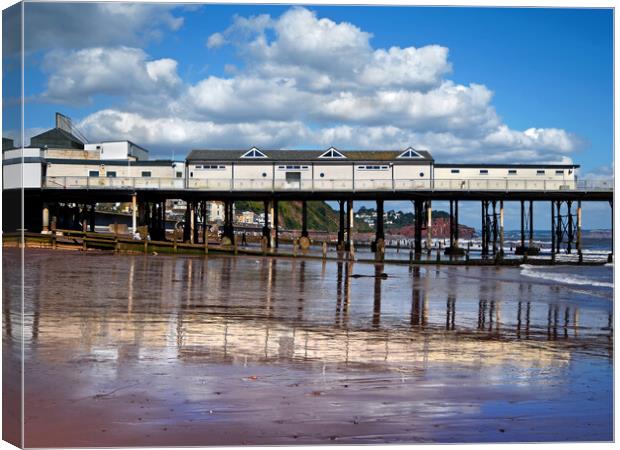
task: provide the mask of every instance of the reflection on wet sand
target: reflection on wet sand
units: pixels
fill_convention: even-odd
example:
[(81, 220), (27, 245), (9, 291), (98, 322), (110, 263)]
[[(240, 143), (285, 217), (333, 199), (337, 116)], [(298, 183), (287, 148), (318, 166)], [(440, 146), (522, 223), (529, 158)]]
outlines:
[[(509, 355), (521, 364), (564, 362), (570, 358), (569, 346), (538, 346), (534, 351), (528, 340), (566, 341), (571, 344), (590, 345), (590, 351), (608, 351), (608, 340), (597, 340), (598, 333), (611, 334), (611, 326), (579, 330), (577, 306), (560, 306), (556, 303), (537, 304), (536, 324), (532, 323), (532, 302), (519, 300), (514, 306), (514, 323), (502, 317), (502, 287), (496, 279), (480, 284), (476, 323), (459, 319), (459, 313), (465, 316), (475, 303), (458, 298), (458, 285), (448, 283), (443, 322), (429, 322), (429, 307), (441, 312), (441, 296), (431, 296), (431, 273), (416, 269), (409, 281), (397, 280), (399, 286), (391, 285), (386, 299), (383, 286), (392, 280), (384, 278), (385, 266), (377, 263), (364, 278), (352, 278), (354, 263), (346, 260), (335, 263), (335, 327), (325, 320), (324, 307), (329, 304), (329, 298), (315, 299), (318, 283), (329, 284), (325, 270), (314, 272), (307, 282), (308, 261), (284, 261), (273, 259), (247, 259), (223, 258), (210, 261), (188, 258), (151, 260), (147, 258), (130, 257), (125, 272), (114, 260), (109, 270), (100, 272), (102, 286), (108, 286), (97, 299), (97, 305), (88, 305), (89, 295), (62, 295), (62, 289), (53, 296), (34, 296), (26, 307), (32, 347), (39, 341), (49, 344), (56, 340), (94, 347), (129, 341), (141, 347), (163, 347), (175, 340), (178, 358), (197, 357), (218, 362), (224, 355), (226, 360), (270, 359), (382, 365), (389, 371), (391, 365), (414, 363), (422, 353), (424, 359), (468, 362), (476, 355), (485, 354), (484, 363), (502, 362)], [(365, 313), (357, 307), (358, 316), (353, 324), (349, 322), (352, 285), (368, 285), (372, 283), (369, 322), (360, 321)], [(411, 313), (382, 322), (382, 302), (393, 304), (409, 282), (412, 289)], [(42, 265), (33, 275), (38, 279), (38, 293), (58, 291), (58, 271)], [(11, 336), (10, 316), (5, 316), (5, 333)], [(529, 298), (527, 287), (518, 286), (522, 296)], [(357, 291), (355, 301), (363, 304), (363, 292)], [(286, 267), (286, 276), (279, 277), (280, 266)], [(541, 324), (541, 306), (547, 309)]]
[[(237, 371), (247, 366), (264, 367), (275, 366), (325, 375), (326, 367), (348, 376), (353, 373), (364, 374), (380, 387), (390, 388), (384, 376), (428, 377), (443, 386), (454, 383), (449, 374), (460, 372), (464, 378), (499, 378), (499, 384), (547, 385), (549, 376), (557, 383), (572, 384), (571, 366), (586, 357), (595, 357), (611, 366), (613, 332), (610, 303), (583, 302), (569, 291), (555, 292), (553, 286), (525, 281), (508, 269), (499, 276), (485, 268), (412, 268), (362, 264), (347, 260), (327, 262), (293, 259), (212, 257), (206, 258), (87, 255), (60, 257), (60, 253), (31, 252), (26, 277), (32, 293), (25, 301), (26, 356), (29, 364), (46, 364), (50, 367), (77, 367), (90, 377), (90, 383), (115, 389), (114, 380), (132, 380), (141, 365), (149, 384), (159, 382), (150, 375), (151, 367), (169, 364), (183, 368), (225, 364)], [(10, 340), (13, 334), (10, 314), (5, 314), (3, 335)], [(14, 304), (5, 303), (4, 310), (14, 308)]]

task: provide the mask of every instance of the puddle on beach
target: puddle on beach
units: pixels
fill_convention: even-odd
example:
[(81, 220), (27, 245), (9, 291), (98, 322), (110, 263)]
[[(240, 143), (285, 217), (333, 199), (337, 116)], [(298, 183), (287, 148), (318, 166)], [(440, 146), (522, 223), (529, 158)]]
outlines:
[[(550, 276), (534, 277), (517, 267), (413, 267), (314, 260), (216, 256), (203, 258), (25, 250), (24, 352), (25, 356), (25, 446), (202, 445), (421, 442), (592, 441), (612, 439), (612, 387), (613, 351), (611, 267), (601, 267), (597, 285), (563, 283)], [(19, 250), (4, 248), (4, 308), (3, 339), (5, 366), (13, 364), (20, 351)]]

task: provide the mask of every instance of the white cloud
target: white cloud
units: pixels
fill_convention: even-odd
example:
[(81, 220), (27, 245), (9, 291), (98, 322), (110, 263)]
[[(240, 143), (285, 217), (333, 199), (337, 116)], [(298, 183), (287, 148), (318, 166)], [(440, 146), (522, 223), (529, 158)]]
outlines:
[(171, 4), (133, 3), (123, 2), (100, 3), (90, 2), (84, 3), (70, 2), (66, 3), (54, 2), (32, 2), (25, 5), (24, 23), (26, 52), (44, 49), (73, 49), (94, 46), (139, 45), (151, 40), (161, 39), (165, 31), (177, 31), (183, 24), (183, 18), (176, 15), (171, 11), (179, 6)]
[(90, 101), (95, 94), (122, 95), (130, 97), (140, 95), (146, 96), (169, 93), (182, 83), (176, 72), (177, 62), (169, 58), (149, 61), (146, 53), (140, 49), (123, 47), (113, 48), (97, 47), (72, 51), (57, 50), (47, 53), (43, 61), (43, 70), (50, 73), (46, 91), (41, 95), (46, 99), (59, 102), (80, 103)]
[[(446, 78), (452, 69), (447, 48), (439, 45), (375, 48), (371, 45), (372, 35), (353, 24), (319, 17), (307, 8), (293, 7), (277, 18), (269, 16), (235, 17), (230, 27), (209, 36), (206, 42), (208, 56), (227, 44), (235, 47), (242, 64), (227, 64), (224, 76), (209, 76), (192, 84), (183, 83), (178, 77), (176, 60), (167, 58), (152, 60), (140, 49), (124, 47), (100, 47), (71, 51), (51, 52), (45, 59), (50, 76), (45, 96), (50, 99), (84, 99), (99, 93), (125, 96), (123, 108), (109, 109), (92, 114), (83, 120), (84, 130), (95, 138), (120, 138), (124, 136), (151, 146), (172, 145), (206, 147), (302, 147), (379, 148), (392, 149), (412, 146), (430, 150), (437, 159), (461, 161), (518, 161), (559, 162), (570, 161), (570, 155), (585, 144), (566, 130), (551, 128), (512, 129), (499, 118), (492, 104), (493, 91), (478, 83), (460, 84)], [(131, 16), (132, 9), (124, 10), (125, 16)]]
[[(92, 139), (102, 139), (113, 137), (120, 139), (130, 136), (134, 141), (163, 146), (191, 145), (197, 147), (204, 147), (205, 143), (218, 148), (248, 148), (254, 145), (266, 148), (286, 146), (290, 141), (302, 141), (307, 138), (308, 130), (301, 122), (290, 121), (284, 122), (264, 120), (260, 121), (221, 124), (209, 121), (195, 121), (176, 117), (154, 118), (149, 118), (137, 113), (131, 113), (110, 109), (105, 109), (90, 115), (80, 122), (78, 126)], [(180, 153), (186, 152), (187, 148), (182, 147)]]
[(226, 44), (227, 43), (225, 38), (224, 37), (221, 33), (218, 32), (213, 34), (209, 37), (207, 41), (206, 46), (211, 49), (214, 48), (218, 48)]

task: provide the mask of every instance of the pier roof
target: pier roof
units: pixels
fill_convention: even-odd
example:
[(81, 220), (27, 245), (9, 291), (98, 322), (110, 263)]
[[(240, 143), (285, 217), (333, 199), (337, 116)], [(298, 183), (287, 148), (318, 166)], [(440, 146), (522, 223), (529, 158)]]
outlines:
[[(250, 158), (244, 157), (249, 151), (248, 149), (240, 150), (196, 149), (191, 151), (186, 159), (188, 162), (211, 161), (245, 161), (249, 160), (256, 161), (336, 161), (391, 162), (395, 161), (404, 162), (410, 162), (421, 161), (428, 162), (434, 160), (428, 151), (411, 149), (418, 157), (400, 158), (398, 157), (409, 150), (341, 150), (332, 148), (325, 150), (265, 150), (252, 147), (259, 152), (265, 157), (256, 157)], [(343, 157), (325, 157), (322, 155), (332, 149)]]

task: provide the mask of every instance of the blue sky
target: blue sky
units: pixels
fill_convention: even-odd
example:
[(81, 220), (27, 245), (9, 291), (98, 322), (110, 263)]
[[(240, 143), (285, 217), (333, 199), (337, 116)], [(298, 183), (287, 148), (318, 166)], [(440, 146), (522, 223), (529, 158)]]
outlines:
[[(52, 127), (55, 110), (70, 115), (91, 140), (128, 138), (150, 148), (155, 156), (183, 156), (192, 148), (247, 147), (286, 148), (403, 148), (408, 145), (430, 150), (438, 161), (575, 162), (582, 165), (581, 174), (611, 175), (613, 168), (613, 14), (611, 9), (475, 8), (228, 5), (46, 4), (26, 3), (26, 135)], [(604, 227), (610, 220), (600, 204), (592, 211), (591, 227)], [(5, 107), (5, 124), (11, 122)]]

